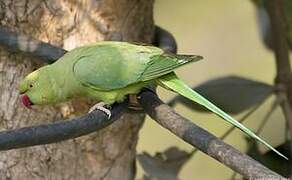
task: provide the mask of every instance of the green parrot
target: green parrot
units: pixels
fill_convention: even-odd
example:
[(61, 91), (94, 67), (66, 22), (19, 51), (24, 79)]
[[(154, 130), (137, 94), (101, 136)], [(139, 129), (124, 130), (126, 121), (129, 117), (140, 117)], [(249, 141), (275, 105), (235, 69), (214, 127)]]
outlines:
[(178, 78), (173, 71), (177, 68), (183, 65), (200, 60), (203, 57), (192, 55), (177, 55), (165, 53), (162, 49), (149, 45), (141, 45), (124, 42), (116, 42), (106, 41), (92, 44), (77, 48), (67, 53), (57, 61), (52, 64), (44, 66), (28, 75), (20, 84), (19, 89), (23, 104), (27, 107), (33, 105), (52, 104), (65, 101), (75, 97), (87, 97), (104, 102), (107, 105), (123, 101), (128, 94), (138, 94), (142, 88), (150, 83), (154, 83), (168, 89), (176, 92), (205, 107), (238, 128), (253, 138), (259, 141), (274, 151), (282, 157), (287, 158), (247, 128), (196, 92)]
[[(263, 41), (264, 39), (265, 44), (268, 48), (273, 49), (272, 39), (271, 32), (271, 26), (269, 16), (267, 12), (267, 1), (269, 0), (250, 0), (256, 5), (257, 9), (257, 17), (260, 31)], [(283, 0), (283, 10), (287, 27), (287, 36), (289, 47), (291, 50), (292, 48), (292, 1), (290, 0)]]

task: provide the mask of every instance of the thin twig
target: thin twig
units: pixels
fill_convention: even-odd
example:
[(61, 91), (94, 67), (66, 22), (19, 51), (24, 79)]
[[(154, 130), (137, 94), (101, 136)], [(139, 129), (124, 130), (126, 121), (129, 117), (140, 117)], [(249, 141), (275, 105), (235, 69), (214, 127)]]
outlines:
[[(265, 1), (267, 4), (267, 8), (271, 23), (272, 34), (273, 42), (273, 46), (275, 57), (276, 67), (277, 73), (276, 80), (276, 85), (278, 88), (278, 97), (284, 96), (286, 100), (281, 104), (282, 110), (284, 114), (287, 123), (289, 127), (290, 135), (290, 140), (292, 136), (292, 111), (291, 107), (292, 101), (292, 81), (291, 66), (289, 58), (289, 51), (287, 25), (286, 19), (284, 11), (284, 7), (283, 0), (271, 0)], [(292, 156), (292, 143), (290, 143), (290, 156)], [(290, 170), (292, 171), (292, 162), (291, 160)]]
[(271, 107), (264, 117), (255, 134), (259, 135), (262, 131), (267, 122), (273, 113), (274, 112), (281, 102), (281, 100), (277, 98), (272, 104)]
[[(282, 0), (271, 0), (267, 2), (268, 12), (271, 20), (271, 24), (273, 41), (273, 45), (275, 57), (277, 73), (276, 81), (276, 85), (278, 92), (277, 92), (279, 96), (288, 96), (288, 102), (292, 105), (292, 81), (291, 66), (289, 58), (289, 52), (287, 36), (288, 32), (287, 31), (285, 19), (286, 19), (283, 10), (283, 4)], [(286, 111), (290, 112), (284, 112), (286, 115), (286, 119), (288, 123), (290, 129), (290, 133), (292, 136), (292, 109), (286, 108)], [(285, 111), (284, 107), (281, 108)], [(283, 101), (282, 105), (285, 102)]]
[(284, 88), (281, 90), (288, 90), (288, 93), (292, 95), (292, 84), (288, 83), (292, 81), (291, 76), (291, 68), (289, 58), (289, 53), (288, 42), (287, 33), (288, 35), (287, 28), (286, 17), (285, 17), (283, 9), (283, 1), (281, 0), (268, 0), (270, 1), (266, 1), (268, 13), (271, 21), (271, 25), (273, 41), (273, 46), (275, 58), (277, 74), (276, 81), (276, 83), (281, 85)]
[[(264, 102), (263, 100), (263, 102), (258, 104), (258, 105), (253, 108), (240, 119), (239, 122), (241, 123), (243, 122), (249, 117), (257, 110), (258, 110), (258, 109)], [(224, 140), (232, 131), (236, 129), (236, 127), (234, 126), (230, 127), (220, 138), (220, 139)]]

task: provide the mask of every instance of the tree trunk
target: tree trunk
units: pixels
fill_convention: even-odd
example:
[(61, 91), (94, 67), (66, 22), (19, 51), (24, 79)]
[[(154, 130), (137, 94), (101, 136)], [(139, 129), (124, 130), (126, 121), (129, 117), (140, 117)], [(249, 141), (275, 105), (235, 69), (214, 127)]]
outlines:
[[(17, 32), (26, 34), (69, 50), (75, 47), (101, 40), (114, 40), (150, 42), (153, 30), (153, 19), (152, 14), (153, 0), (142, 1), (137, 0), (23, 0), (0, 0), (0, 24), (8, 27)], [(127, 112), (120, 119), (110, 126), (99, 132), (82, 137), (54, 144), (0, 152), (0, 179), (57, 179), (133, 179), (135, 174), (135, 160), (138, 132), (143, 122), (144, 114)], [(43, 65), (23, 54), (11, 53), (0, 47), (0, 129), (12, 129), (35, 124), (49, 123), (55, 120), (78, 115), (86, 112), (89, 106), (87, 101), (77, 100), (57, 106), (36, 107), (31, 110), (25, 109), (20, 102), (17, 90), (17, 86), (21, 79), (35, 68)]]

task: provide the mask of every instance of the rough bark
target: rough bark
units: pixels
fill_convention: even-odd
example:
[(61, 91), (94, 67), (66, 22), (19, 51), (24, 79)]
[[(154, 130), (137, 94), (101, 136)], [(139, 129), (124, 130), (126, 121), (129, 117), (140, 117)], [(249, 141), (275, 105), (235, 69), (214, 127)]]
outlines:
[[(132, 0), (50, 0), (2, 0), (0, 4), (0, 24), (8, 27), (17, 32), (26, 34), (69, 50), (77, 46), (92, 42), (111, 39), (116, 40), (139, 41), (150, 42), (153, 30), (152, 10), (153, 0), (148, 1)], [(0, 179), (108, 179), (133, 179), (135, 158), (135, 150), (139, 129), (143, 123), (144, 113), (125, 113), (119, 120), (104, 130), (84, 137), (49, 145), (41, 146), (9, 151), (0, 153)], [(59, 118), (77, 115), (86, 112), (90, 103), (80, 100), (57, 106), (38, 107), (33, 110), (27, 110), (20, 103), (17, 91), (17, 86), (20, 80), (28, 73), (43, 64), (30, 61), (24, 54), (9, 53), (1, 47), (0, 52), (0, 129), (11, 129), (29, 125), (45, 123)]]

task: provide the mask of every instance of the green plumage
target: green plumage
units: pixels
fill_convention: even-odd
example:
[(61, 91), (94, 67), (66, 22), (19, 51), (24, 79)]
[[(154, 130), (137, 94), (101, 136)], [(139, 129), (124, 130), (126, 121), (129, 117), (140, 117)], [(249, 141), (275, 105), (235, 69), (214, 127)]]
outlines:
[(185, 64), (203, 59), (199, 56), (166, 54), (160, 49), (156, 47), (144, 45), (136, 45), (124, 42), (101, 42), (74, 49), (66, 54), (52, 65), (45, 66), (30, 74), (26, 77), (20, 85), (20, 92), (27, 95), (33, 104), (48, 104), (61, 102), (74, 97), (83, 96), (102, 101), (108, 104), (123, 101), (126, 95), (131, 94), (137, 94), (145, 86), (149, 83), (156, 83), (174, 91), (204, 106), (218, 115), (250, 136), (261, 142), (281, 156), (286, 158), (258, 136), (207, 100), (195, 92), (184, 83), (174, 74), (173, 70)]

